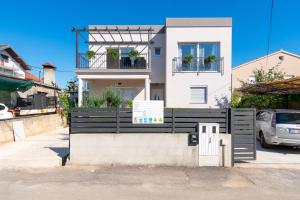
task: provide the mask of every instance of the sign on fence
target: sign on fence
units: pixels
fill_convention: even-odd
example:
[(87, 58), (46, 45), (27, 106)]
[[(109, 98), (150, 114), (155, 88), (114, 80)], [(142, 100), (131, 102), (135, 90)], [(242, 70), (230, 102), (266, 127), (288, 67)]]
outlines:
[(133, 101), (132, 119), (132, 123), (135, 124), (160, 124), (164, 123), (164, 102), (162, 101), (148, 101), (137, 100)]

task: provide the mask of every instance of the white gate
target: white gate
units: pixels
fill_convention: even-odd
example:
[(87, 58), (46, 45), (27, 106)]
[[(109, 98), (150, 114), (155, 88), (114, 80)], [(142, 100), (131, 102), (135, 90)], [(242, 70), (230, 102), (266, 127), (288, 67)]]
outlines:
[(219, 124), (215, 123), (199, 123), (199, 166), (219, 166)]

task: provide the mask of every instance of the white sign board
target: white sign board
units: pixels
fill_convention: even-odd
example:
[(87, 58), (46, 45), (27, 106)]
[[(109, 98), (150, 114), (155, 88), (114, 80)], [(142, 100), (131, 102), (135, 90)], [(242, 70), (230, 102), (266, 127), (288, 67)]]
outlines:
[(155, 101), (157, 100), (149, 101), (148, 101), (137, 100), (133, 101), (132, 123), (135, 124), (160, 124), (164, 123), (164, 101)]
[(24, 130), (23, 121), (14, 121), (13, 124), (13, 129), (14, 137), (15, 141), (20, 141), (25, 139), (25, 135)]

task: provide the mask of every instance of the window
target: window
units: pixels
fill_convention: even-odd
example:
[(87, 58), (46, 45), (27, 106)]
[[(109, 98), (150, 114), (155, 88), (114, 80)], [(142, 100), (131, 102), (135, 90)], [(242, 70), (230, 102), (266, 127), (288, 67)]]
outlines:
[(191, 95), (191, 103), (200, 103), (204, 104), (207, 103), (207, 87), (203, 87), (193, 86), (194, 87), (190, 87)]
[(2, 61), (7, 63), (9, 60), (9, 56), (2, 54), (0, 54), (0, 58)]
[(159, 47), (155, 47), (154, 50), (154, 55), (156, 56), (160, 56), (161, 54), (161, 48)]
[(195, 71), (216, 72), (220, 72), (221, 59), (220, 58), (220, 43), (218, 42), (203, 42), (199, 43), (179, 43), (178, 46), (178, 58), (176, 58), (177, 62), (177, 71)]
[(254, 75), (250, 75), (248, 79), (248, 82), (251, 83), (255, 83), (256, 81), (256, 79)]

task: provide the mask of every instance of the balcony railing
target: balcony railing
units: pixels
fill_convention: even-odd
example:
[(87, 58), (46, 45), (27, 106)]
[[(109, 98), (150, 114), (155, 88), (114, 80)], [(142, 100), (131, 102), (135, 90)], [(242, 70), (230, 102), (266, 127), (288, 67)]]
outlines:
[(200, 57), (194, 58), (191, 60), (190, 61), (185, 59), (181, 57), (175, 57), (173, 60), (173, 72), (201, 72), (199, 73), (206, 72), (218, 72), (223, 74), (223, 58), (217, 58), (213, 60), (207, 61), (204, 57)]
[(78, 68), (81, 69), (148, 69), (148, 54), (140, 54), (135, 58), (130, 57), (127, 55), (123, 54), (117, 58), (115, 59), (110, 58), (106, 53), (101, 53), (103, 54), (96, 54), (93, 58), (89, 58), (84, 54), (79, 54), (78, 64)]

